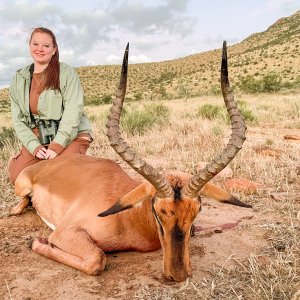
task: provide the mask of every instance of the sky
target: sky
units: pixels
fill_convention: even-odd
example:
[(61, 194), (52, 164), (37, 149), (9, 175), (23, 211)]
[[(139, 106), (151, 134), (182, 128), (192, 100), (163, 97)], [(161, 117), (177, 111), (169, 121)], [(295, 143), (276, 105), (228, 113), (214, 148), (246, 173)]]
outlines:
[(51, 29), (57, 37), (60, 56), (60, 60), (75, 67), (93, 65), (120, 64), (126, 44), (130, 43), (129, 63), (155, 62), (174, 59), (197, 53), (220, 48), (224, 39), (231, 45), (238, 43), (253, 33), (264, 31), (281, 17), (286, 17), (300, 10), (300, 0), (294, 0), (198, 0), (87, 0), (83, 1), (75, 0), (43, 0), (39, 1), (27, 0), (14, 1), (10, 0), (0, 0), (0, 88), (8, 86), (15, 71), (32, 62), (28, 47), (28, 41), (33, 28), (42, 26)]

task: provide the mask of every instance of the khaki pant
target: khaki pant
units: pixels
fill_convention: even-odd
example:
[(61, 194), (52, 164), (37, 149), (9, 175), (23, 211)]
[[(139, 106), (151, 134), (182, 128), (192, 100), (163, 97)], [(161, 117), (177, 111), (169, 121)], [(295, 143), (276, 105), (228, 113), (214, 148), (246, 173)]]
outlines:
[[(43, 161), (42, 160), (35, 157), (23, 146), (19, 152), (10, 160), (8, 168), (9, 176), (9, 178), (12, 184), (14, 184), (16, 179), (22, 170), (29, 166), (37, 163), (41, 161)], [(57, 156), (63, 156), (74, 153), (85, 154), (91, 142), (89, 140), (82, 138), (75, 138), (72, 143), (65, 148), (63, 152), (62, 152)]]

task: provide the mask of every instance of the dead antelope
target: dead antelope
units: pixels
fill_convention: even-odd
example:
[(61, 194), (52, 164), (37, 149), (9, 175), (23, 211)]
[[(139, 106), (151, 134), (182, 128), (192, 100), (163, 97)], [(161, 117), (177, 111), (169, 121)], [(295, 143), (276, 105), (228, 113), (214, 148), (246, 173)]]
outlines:
[(30, 202), (40, 216), (53, 231), (48, 239), (34, 238), (31, 250), (46, 257), (75, 268), (92, 275), (97, 275), (104, 269), (106, 262), (105, 252), (119, 250), (152, 251), (163, 247), (163, 270), (166, 277), (176, 281), (182, 281), (192, 274), (189, 253), (190, 232), (194, 221), (201, 208), (200, 194), (224, 202), (245, 207), (252, 207), (243, 203), (225, 191), (208, 182), (230, 162), (241, 148), (245, 137), (246, 126), (234, 100), (228, 78), (226, 43), (224, 41), (221, 71), (221, 86), (224, 99), (232, 124), (232, 134), (227, 146), (223, 150), (220, 155), (194, 176), (185, 173), (175, 172), (163, 175), (148, 164), (133, 151), (122, 138), (119, 127), (119, 121), (126, 90), (128, 61), (128, 45), (125, 52), (119, 88), (110, 111), (107, 126), (107, 135), (111, 145), (123, 160), (147, 180), (143, 182), (134, 179), (124, 172), (118, 164), (111, 160), (80, 155), (72, 155), (41, 162), (24, 170), (17, 179), (15, 185), (16, 194), (22, 199), (12, 210), (13, 215), (21, 214)]

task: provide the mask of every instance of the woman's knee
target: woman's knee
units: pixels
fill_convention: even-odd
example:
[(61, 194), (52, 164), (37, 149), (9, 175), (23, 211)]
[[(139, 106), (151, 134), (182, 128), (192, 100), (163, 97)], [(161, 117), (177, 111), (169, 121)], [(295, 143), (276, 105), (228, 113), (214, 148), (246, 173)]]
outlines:
[(91, 142), (88, 140), (81, 138), (75, 138), (72, 143), (66, 147), (66, 148), (61, 154), (61, 155), (74, 154), (72, 153), (82, 154), (86, 154)]
[(14, 185), (17, 178), (23, 169), (40, 161), (40, 160), (32, 156), (29, 152), (22, 149), (15, 156), (11, 158), (9, 162), (8, 167), (9, 178), (12, 184)]

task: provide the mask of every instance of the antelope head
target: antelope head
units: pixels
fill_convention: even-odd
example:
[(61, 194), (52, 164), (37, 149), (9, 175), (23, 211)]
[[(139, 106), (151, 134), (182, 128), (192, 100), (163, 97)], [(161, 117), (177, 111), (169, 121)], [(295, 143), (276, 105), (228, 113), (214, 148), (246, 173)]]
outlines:
[[(146, 181), (120, 199), (110, 208), (104, 212), (100, 213), (99, 216), (104, 217), (131, 208), (148, 199), (152, 204), (152, 212), (155, 218), (158, 232), (163, 252), (163, 268), (165, 276), (170, 279), (177, 281), (183, 281), (192, 274), (189, 253), (190, 232), (194, 221), (201, 208), (200, 191), (204, 185), (229, 164), (241, 148), (245, 138), (246, 127), (243, 119), (238, 109), (229, 84), (228, 73), (226, 41), (223, 46), (221, 69), (221, 87), (224, 100), (231, 120), (232, 128), (231, 138), (226, 146), (215, 159), (214, 159), (202, 170), (192, 176), (184, 176), (176, 174), (166, 176), (160, 173), (141, 158), (133, 151), (121, 136), (120, 127), (120, 118), (123, 102), (125, 97), (127, 81), (128, 58), (129, 44), (126, 48), (123, 61), (120, 83), (108, 117), (107, 130), (107, 135), (111, 145), (121, 158), (146, 179)], [(241, 205), (241, 203), (236, 203), (237, 199), (234, 199), (232, 204), (236, 204)]]

